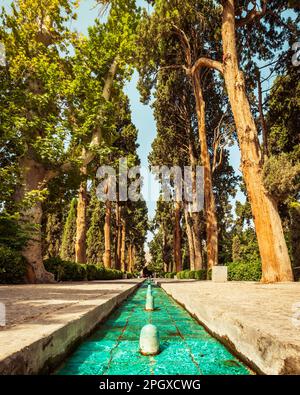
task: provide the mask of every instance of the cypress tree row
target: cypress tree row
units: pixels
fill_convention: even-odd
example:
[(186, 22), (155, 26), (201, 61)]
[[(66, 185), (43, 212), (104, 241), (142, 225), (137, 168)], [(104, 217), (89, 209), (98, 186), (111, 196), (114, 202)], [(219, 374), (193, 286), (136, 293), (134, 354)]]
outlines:
[(75, 250), (76, 228), (76, 224), (77, 202), (77, 198), (73, 198), (71, 202), (70, 207), (66, 221), (64, 226), (60, 252), (61, 259), (75, 261)]

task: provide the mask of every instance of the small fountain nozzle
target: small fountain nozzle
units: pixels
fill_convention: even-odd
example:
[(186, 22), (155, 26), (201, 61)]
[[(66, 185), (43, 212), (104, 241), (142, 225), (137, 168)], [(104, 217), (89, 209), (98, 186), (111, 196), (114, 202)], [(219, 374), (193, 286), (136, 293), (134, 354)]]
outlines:
[(146, 324), (142, 329), (140, 335), (140, 350), (141, 354), (146, 355), (157, 355), (159, 352), (159, 337), (158, 330), (156, 326), (151, 324)]

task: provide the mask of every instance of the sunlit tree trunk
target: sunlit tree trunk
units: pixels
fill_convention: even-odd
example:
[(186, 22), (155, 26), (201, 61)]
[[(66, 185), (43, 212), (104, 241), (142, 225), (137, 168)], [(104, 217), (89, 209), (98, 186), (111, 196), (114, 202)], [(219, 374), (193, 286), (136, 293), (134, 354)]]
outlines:
[(256, 126), (250, 108), (249, 102), (246, 95), (246, 91), (243, 73), (239, 69), (236, 45), (234, 0), (228, 0), (223, 2), (223, 15), (222, 30), (223, 52), (223, 70), (225, 82), (234, 118), (239, 141), (239, 145), (241, 153), (241, 167), (243, 174), (252, 211), (262, 262), (262, 282), (293, 281), (293, 276), (290, 261), (276, 202), (266, 191), (263, 186), (262, 177), (262, 154), (260, 146)]
[(192, 226), (191, 224), (192, 220), (190, 217), (190, 215), (187, 208), (185, 208), (184, 211), (186, 228), (186, 232), (188, 241), (189, 253), (190, 266), (190, 270), (195, 270), (195, 256), (194, 243), (192, 230)]
[(132, 254), (131, 269), (131, 273), (133, 273), (135, 269), (135, 261), (136, 253), (135, 255), (136, 249), (136, 248), (134, 244), (132, 246)]
[(205, 103), (203, 97), (200, 81), (199, 73), (195, 71), (192, 76), (195, 99), (196, 99), (196, 108), (198, 124), (199, 136), (201, 155), (201, 164), (204, 168), (204, 201), (205, 205), (206, 227), (207, 253), (207, 258), (208, 268), (218, 264), (218, 232), (216, 212), (215, 199), (213, 194), (212, 181), (212, 176), (210, 160), (206, 136), (205, 113)]
[(167, 246), (167, 236), (164, 222), (162, 225), (162, 235), (163, 241), (162, 239), (163, 244), (162, 248), (163, 260), (163, 264), (164, 272), (168, 272), (168, 266), (166, 250)]
[(120, 263), (121, 255), (121, 207), (118, 201), (116, 203), (116, 239), (115, 258), (115, 268), (119, 270), (121, 266), (121, 261)]
[(121, 269), (124, 273), (126, 270), (126, 222), (124, 218), (122, 218), (121, 221), (122, 226), (121, 231)]
[[(202, 257), (201, 233), (200, 228), (200, 223), (199, 212), (193, 212), (191, 215), (191, 235), (193, 243), (194, 257), (193, 265), (194, 269), (191, 270), (198, 270), (202, 269), (203, 264)], [(194, 151), (194, 147), (190, 136), (189, 141), (189, 150), (190, 164), (192, 168), (192, 189), (194, 196), (196, 196), (197, 190), (197, 184), (196, 186), (197, 180), (196, 172), (197, 160)], [(190, 135), (191, 137), (191, 132)]]
[(131, 273), (132, 273), (134, 264), (134, 246), (131, 242), (128, 247), (128, 264), (127, 271)]
[(105, 213), (104, 234), (104, 242), (105, 246), (104, 255), (104, 260), (103, 258), (105, 268), (111, 268), (111, 217), (111, 202), (107, 200), (105, 204)]
[[(22, 251), (22, 254), (25, 258), (27, 262), (27, 273), (26, 278), (29, 283), (45, 283), (54, 282), (54, 276), (45, 270), (43, 263), (42, 250), (42, 243), (41, 226), (43, 213), (41, 201), (38, 201), (21, 210), (21, 222), (30, 225), (34, 227), (29, 241)], [(42, 190), (49, 179), (49, 173), (43, 166), (43, 165), (30, 158), (25, 158), (20, 161), (20, 166), (22, 177), (22, 186), (18, 188), (15, 194), (15, 199), (19, 204), (24, 198), (26, 193), (35, 190), (35, 191)]]
[[(86, 179), (80, 183), (80, 187), (78, 197), (77, 213), (76, 222), (76, 230), (75, 253), (75, 259), (77, 263), (86, 263), (86, 243), (87, 221), (87, 217), (86, 219), (87, 211), (88, 200), (87, 191), (87, 184)], [(87, 171), (86, 167), (81, 168), (81, 175), (86, 176)]]
[(174, 257), (175, 271), (178, 272), (182, 270), (182, 263), (181, 244), (181, 228), (180, 224), (181, 214), (181, 209), (180, 202), (176, 201), (175, 200), (174, 207)]
[(194, 265), (195, 269), (193, 270), (199, 270), (203, 269), (202, 245), (201, 240), (201, 227), (199, 214), (200, 213), (196, 212), (192, 214), (193, 223), (192, 226), (192, 230), (194, 246), (195, 255), (194, 260)]

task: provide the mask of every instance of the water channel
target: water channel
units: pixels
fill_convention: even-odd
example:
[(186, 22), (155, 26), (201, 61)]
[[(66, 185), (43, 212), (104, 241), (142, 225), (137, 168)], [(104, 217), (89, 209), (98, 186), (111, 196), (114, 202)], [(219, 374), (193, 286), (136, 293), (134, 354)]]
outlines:
[[(212, 336), (182, 307), (178, 304), (159, 287), (153, 285), (152, 292), (155, 302), (155, 309), (152, 313), (145, 311), (145, 304), (147, 288), (147, 284), (145, 283), (102, 323), (98, 326), (94, 333), (77, 348), (66, 360), (55, 373), (61, 375), (127, 375), (131, 374), (174, 375), (209, 375), (213, 374), (228, 375), (247, 375), (252, 373), (248, 368), (227, 350), (225, 346)], [(159, 331), (160, 345), (160, 353), (155, 356), (144, 356), (139, 353), (139, 338), (142, 327), (149, 323), (156, 325)]]

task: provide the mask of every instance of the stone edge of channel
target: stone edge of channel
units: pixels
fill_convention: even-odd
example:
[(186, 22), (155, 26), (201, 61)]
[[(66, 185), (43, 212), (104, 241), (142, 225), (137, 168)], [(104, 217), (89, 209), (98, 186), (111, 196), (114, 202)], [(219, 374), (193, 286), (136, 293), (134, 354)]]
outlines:
[(122, 292), (106, 301), (104, 303), (89, 310), (79, 318), (68, 322), (60, 328), (34, 342), (14, 353), (0, 360), (0, 375), (18, 375), (41, 374), (49, 374), (73, 351), (75, 347), (93, 331), (100, 322), (107, 318), (110, 313), (117, 307), (140, 286), (142, 282), (138, 282)]
[[(168, 284), (157, 281), (157, 285), (161, 287), (165, 292), (190, 313), (207, 331), (221, 342), (234, 354), (251, 369), (257, 374), (278, 375), (296, 375), (300, 374), (300, 349), (295, 345), (289, 345), (284, 342), (278, 342), (278, 339), (274, 339), (266, 333), (261, 333), (258, 328), (246, 327), (238, 320), (227, 320), (224, 325), (224, 317), (215, 317), (212, 319), (205, 317), (205, 311), (201, 312), (185, 301), (184, 298), (180, 298), (163, 286)], [(246, 334), (241, 341), (238, 327), (242, 327)]]

